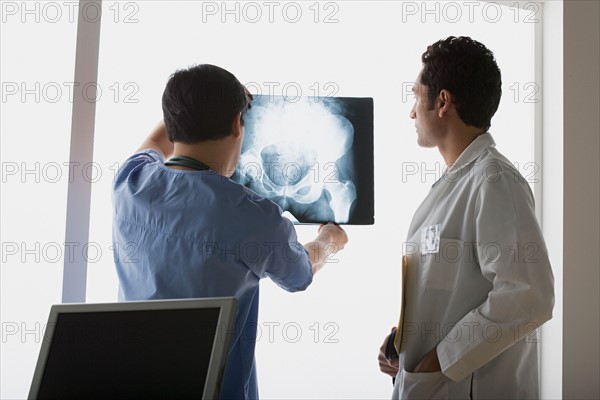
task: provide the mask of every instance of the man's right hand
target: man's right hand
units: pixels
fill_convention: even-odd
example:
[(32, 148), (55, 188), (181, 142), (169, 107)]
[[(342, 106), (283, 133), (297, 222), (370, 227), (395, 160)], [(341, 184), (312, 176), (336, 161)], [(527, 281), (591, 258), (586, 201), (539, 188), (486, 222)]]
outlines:
[(348, 238), (346, 233), (339, 225), (329, 222), (330, 223), (320, 225), (318, 230), (318, 234), (317, 239), (319, 239), (335, 246), (336, 246), (337, 250), (336, 251), (342, 250), (348, 242)]
[(348, 238), (346, 233), (340, 226), (330, 222), (326, 224), (321, 225), (318, 230), (318, 234), (315, 240), (304, 245), (309, 254), (309, 257), (313, 266), (313, 275), (324, 266), (329, 258), (340, 250), (344, 248), (348, 241)]
[[(391, 333), (385, 339), (379, 351), (378, 359), (380, 370), (384, 373), (394, 378), (396, 377), (399, 369), (399, 358), (395, 358), (391, 360), (388, 360), (385, 355), (386, 353), (386, 348), (387, 344), (390, 339)], [(390, 331), (394, 333), (395, 327)]]

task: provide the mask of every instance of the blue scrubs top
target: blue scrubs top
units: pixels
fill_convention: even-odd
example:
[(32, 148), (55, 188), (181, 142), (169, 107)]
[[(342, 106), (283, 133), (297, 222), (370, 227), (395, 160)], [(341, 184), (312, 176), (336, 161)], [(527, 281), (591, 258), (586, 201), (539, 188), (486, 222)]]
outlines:
[(115, 262), (120, 284), (119, 300), (139, 300), (234, 296), (238, 299), (235, 331), (232, 336), (221, 388), (221, 399), (257, 399), (258, 392), (254, 353), (255, 348), (259, 294), (259, 280), (267, 276), (288, 292), (303, 290), (312, 282), (312, 267), (306, 249), (298, 242), (293, 224), (282, 216), (281, 207), (212, 170), (202, 171), (177, 170), (164, 166), (163, 156), (155, 150), (149, 149), (132, 155), (120, 168), (115, 179), (113, 194), (113, 236)]

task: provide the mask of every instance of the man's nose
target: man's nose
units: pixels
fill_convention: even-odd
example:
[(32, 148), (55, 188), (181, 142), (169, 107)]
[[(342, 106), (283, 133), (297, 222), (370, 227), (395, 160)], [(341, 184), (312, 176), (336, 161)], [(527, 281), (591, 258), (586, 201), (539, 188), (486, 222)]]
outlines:
[(414, 106), (410, 112), (409, 117), (412, 119), (416, 119), (416, 113), (414, 108)]

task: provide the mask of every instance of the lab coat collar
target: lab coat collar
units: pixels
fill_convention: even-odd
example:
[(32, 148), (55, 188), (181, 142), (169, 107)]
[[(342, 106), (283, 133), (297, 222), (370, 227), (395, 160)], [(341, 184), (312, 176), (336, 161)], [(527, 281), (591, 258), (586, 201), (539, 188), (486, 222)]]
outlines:
[(495, 147), (495, 142), (489, 132), (486, 132), (476, 137), (471, 143), (461, 154), (453, 165), (449, 168), (449, 172), (453, 171), (456, 168), (461, 168), (466, 165), (476, 160), (481, 154), (485, 150), (490, 147)]
[(449, 178), (463, 169), (466, 166), (474, 161), (487, 149), (491, 147), (495, 147), (495, 142), (489, 132), (486, 132), (476, 137), (460, 155), (453, 165), (446, 170), (438, 180), (432, 186), (433, 189), (443, 178)]

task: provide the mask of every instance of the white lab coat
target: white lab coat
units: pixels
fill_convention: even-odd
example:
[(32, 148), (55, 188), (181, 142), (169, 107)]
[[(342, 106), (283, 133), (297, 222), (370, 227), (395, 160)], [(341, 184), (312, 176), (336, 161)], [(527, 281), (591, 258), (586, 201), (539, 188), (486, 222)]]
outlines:
[[(392, 398), (485, 398), (517, 399), (539, 398), (537, 328), (551, 317), (554, 301), (553, 278), (545, 244), (535, 215), (533, 197), (528, 184), (508, 160), (497, 151), (491, 135), (486, 133), (476, 138), (455, 163), (434, 185), (414, 216), (404, 248), (407, 262), (400, 367)], [(442, 373), (411, 373), (426, 353), (436, 346)]]

